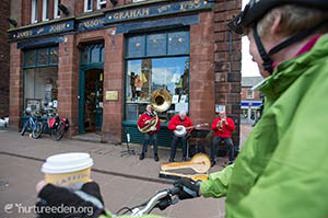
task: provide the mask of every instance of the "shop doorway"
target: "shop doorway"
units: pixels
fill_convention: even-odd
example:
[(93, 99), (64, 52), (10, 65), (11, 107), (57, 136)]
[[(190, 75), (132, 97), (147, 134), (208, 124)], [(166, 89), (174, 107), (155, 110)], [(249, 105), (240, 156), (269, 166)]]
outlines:
[(84, 72), (85, 76), (84, 101), (85, 102), (84, 107), (83, 123), (84, 127), (84, 132), (95, 132), (97, 133), (101, 131), (102, 124), (103, 106), (103, 69), (91, 69)]
[(81, 57), (79, 77), (79, 134), (90, 133), (100, 133), (102, 128), (103, 114), (103, 82), (104, 78), (103, 61), (103, 43), (95, 44), (86, 45), (81, 48)]

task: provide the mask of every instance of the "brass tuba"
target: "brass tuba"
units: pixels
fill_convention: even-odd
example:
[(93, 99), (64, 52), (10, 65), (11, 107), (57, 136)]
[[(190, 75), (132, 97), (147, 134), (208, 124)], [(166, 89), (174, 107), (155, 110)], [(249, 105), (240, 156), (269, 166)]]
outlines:
[(151, 104), (155, 111), (159, 112), (163, 112), (169, 109), (172, 103), (172, 97), (169, 92), (165, 89), (158, 89), (154, 91), (151, 96)]
[(145, 133), (156, 130), (156, 126), (159, 121), (159, 119), (157, 115), (155, 115), (150, 121), (149, 119), (149, 123), (144, 126), (145, 127), (141, 128), (137, 125), (138, 129), (141, 133)]
[[(168, 110), (172, 103), (172, 97), (166, 89), (158, 89), (154, 91), (151, 96), (151, 105), (156, 112), (163, 112), (167, 110)], [(157, 123), (160, 122), (159, 119), (158, 115), (157, 114), (142, 128), (140, 128), (137, 124), (138, 130), (142, 133), (146, 133), (152, 131), (156, 128)]]

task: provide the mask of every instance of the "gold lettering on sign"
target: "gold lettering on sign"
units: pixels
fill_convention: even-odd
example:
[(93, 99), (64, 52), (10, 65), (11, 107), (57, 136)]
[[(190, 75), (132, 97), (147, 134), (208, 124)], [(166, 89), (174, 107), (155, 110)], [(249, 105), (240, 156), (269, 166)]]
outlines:
[(166, 5), (162, 6), (157, 9), (159, 13), (162, 13), (167, 11), (172, 7), (169, 5)]
[(32, 30), (27, 30), (29, 31), (25, 31), (17, 33), (17, 38), (19, 39), (20, 38), (24, 38), (32, 36)]
[(132, 19), (141, 17), (146, 16), (148, 16), (150, 13), (149, 8), (144, 8), (146, 9), (141, 9), (129, 10), (121, 12), (115, 13), (113, 16), (114, 19), (117, 20)]
[(192, 0), (194, 1), (189, 1), (180, 3), (180, 10), (185, 11), (185, 10), (189, 10), (196, 9), (201, 7), (201, 1), (197, 0)]
[(60, 32), (65, 30), (66, 24), (64, 23), (62, 24), (57, 24), (50, 26), (49, 32)]
[(92, 19), (94, 20), (90, 20), (83, 22), (83, 25), (88, 28), (96, 27), (97, 26), (103, 23), (101, 19)]

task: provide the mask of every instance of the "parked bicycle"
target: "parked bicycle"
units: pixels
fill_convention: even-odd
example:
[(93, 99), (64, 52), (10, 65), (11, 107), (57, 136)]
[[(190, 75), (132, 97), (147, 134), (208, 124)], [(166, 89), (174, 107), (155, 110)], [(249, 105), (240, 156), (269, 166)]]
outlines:
[(42, 133), (48, 133), (54, 140), (58, 141), (63, 138), (63, 137), (65, 133), (69, 128), (69, 122), (67, 118), (62, 118), (58, 116), (55, 109), (54, 109), (50, 107), (45, 109), (45, 114), (43, 118), (42, 129)]
[(29, 108), (26, 108), (25, 113), (27, 117), (27, 119), (23, 125), (23, 127), (20, 133), (23, 137), (25, 133), (25, 132), (29, 130), (31, 133), (31, 137), (35, 139), (39, 138), (41, 136), (43, 128), (42, 127), (42, 123), (40, 120), (40, 115), (37, 114), (32, 112), (31, 108), (27, 107)]

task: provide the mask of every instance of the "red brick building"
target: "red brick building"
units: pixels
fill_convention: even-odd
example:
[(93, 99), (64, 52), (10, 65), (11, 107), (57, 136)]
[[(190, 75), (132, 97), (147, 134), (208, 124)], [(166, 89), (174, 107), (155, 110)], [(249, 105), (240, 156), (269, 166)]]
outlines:
[(10, 52), (9, 54), (10, 46), (8, 40), (7, 31), (9, 27), (9, 23), (8, 20), (10, 16), (10, 1), (8, 0), (4, 0), (0, 2), (0, 48), (1, 46), (0, 53), (0, 74), (1, 78), (0, 83), (0, 117), (7, 116), (9, 115), (9, 82), (8, 84), (9, 78), (9, 70), (10, 70), (9, 66)]
[[(238, 125), (240, 110), (240, 93), (241, 67), (240, 38), (227, 31), (226, 24), (232, 16), (240, 10), (241, 0), (224, 1), (186, 0), (179, 1), (154, 0), (12, 0), (19, 27), (8, 30), (11, 42), (10, 83), (11, 88), (10, 101), (10, 110), (11, 126), (19, 128), (25, 107), (31, 107), (36, 110), (51, 106), (57, 108), (59, 115), (68, 117), (71, 123), (70, 135), (82, 134), (86, 132), (98, 132), (104, 141), (121, 142), (126, 131), (130, 132), (132, 141), (139, 142), (141, 138), (136, 127), (136, 119), (150, 101), (152, 93), (156, 90), (162, 88), (167, 90), (173, 98), (173, 103), (167, 111), (160, 114), (163, 126), (160, 137), (160, 145), (167, 145), (170, 136), (166, 128), (168, 119), (179, 110), (186, 109), (195, 123), (210, 122), (215, 115), (215, 108), (220, 105), (224, 105), (228, 114), (233, 117)], [(234, 139), (238, 143), (239, 128)]]

